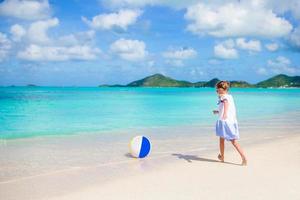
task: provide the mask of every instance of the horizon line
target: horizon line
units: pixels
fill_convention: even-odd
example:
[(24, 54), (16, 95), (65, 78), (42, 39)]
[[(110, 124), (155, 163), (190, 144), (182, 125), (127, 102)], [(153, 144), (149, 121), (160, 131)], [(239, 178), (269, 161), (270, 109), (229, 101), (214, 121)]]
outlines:
[[(22, 85), (17, 85), (13, 84), (7, 85), (0, 85), (0, 87), (96, 87), (108, 85), (107, 86), (119, 85), (123, 87), (135, 87), (133, 86), (127, 86), (129, 83), (143, 79), (154, 75), (162, 75), (166, 77), (171, 78), (177, 81), (184, 81), (192, 83), (203, 82), (208, 82), (214, 79), (222, 80), (216, 77), (215, 77), (206, 81), (204, 80), (200, 80), (195, 82), (191, 82), (186, 80), (178, 79), (174, 79), (173, 77), (159, 73), (155, 73), (151, 75), (149, 75), (144, 77), (130, 82), (126, 84), (117, 84), (119, 83), (113, 84), (106, 84), (106, 83), (95, 85), (40, 85), (32, 83), (30, 83)], [(251, 83), (247, 81), (243, 80), (226, 80), (230, 82), (237, 81), (243, 81), (248, 83), (252, 85), (254, 85), (258, 83), (276, 76), (283, 75), (291, 77), (300, 76), (300, 74), (291, 76), (286, 74), (278, 73), (280, 74), (274, 75), (272, 76), (263, 80), (259, 81), (255, 83)]]

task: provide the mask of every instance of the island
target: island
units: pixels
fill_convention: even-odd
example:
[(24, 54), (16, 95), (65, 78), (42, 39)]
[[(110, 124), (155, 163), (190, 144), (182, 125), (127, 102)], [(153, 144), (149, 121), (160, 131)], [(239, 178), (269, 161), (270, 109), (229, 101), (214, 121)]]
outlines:
[[(217, 79), (219, 78), (214, 78), (208, 81), (191, 82), (183, 80), (177, 80), (167, 76), (157, 73), (139, 80), (134, 81), (129, 83), (125, 85), (115, 84), (117, 85), (99, 85), (99, 87), (215, 87), (216, 83), (221, 80)], [(230, 81), (231, 87), (238, 88), (285, 88), (300, 87), (300, 76), (289, 76), (284, 74), (280, 74), (266, 80), (253, 84), (249, 83), (245, 81), (238, 81), (234, 80)]]

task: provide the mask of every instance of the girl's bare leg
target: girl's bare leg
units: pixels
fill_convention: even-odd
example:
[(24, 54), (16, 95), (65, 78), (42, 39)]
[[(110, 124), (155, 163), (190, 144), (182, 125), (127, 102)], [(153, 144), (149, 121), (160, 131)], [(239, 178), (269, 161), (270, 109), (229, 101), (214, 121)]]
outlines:
[(245, 155), (241, 147), (238, 142), (234, 139), (235, 140), (231, 140), (231, 142), (236, 149), (240, 155), (242, 159), (242, 165), (247, 165), (247, 160)]
[(218, 157), (219, 160), (223, 162), (224, 162), (224, 153), (225, 143), (225, 139), (221, 137), (220, 138), (219, 143), (220, 153)]

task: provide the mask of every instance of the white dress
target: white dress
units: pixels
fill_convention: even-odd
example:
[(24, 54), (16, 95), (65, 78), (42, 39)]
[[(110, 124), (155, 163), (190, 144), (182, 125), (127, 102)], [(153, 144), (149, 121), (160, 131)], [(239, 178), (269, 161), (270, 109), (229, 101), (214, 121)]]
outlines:
[[(239, 133), (237, 120), (236, 115), (236, 111), (235, 104), (233, 98), (230, 94), (226, 94), (219, 97), (218, 106), (219, 115), (216, 124), (216, 135), (223, 138), (227, 140), (239, 139)], [(224, 120), (222, 119), (224, 111), (224, 102), (227, 101), (228, 103), (227, 118)]]

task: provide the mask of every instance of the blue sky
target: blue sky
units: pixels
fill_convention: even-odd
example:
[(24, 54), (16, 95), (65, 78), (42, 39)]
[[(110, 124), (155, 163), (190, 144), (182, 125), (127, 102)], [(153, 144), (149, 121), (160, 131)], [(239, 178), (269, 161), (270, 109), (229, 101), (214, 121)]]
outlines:
[(300, 2), (296, 0), (287, 1), (269, 0), (251, 0), (247, 1), (217, 0), (206, 1), (190, 0), (185, 1), (169, 0), (92, 0), (88, 1), (72, 0), (67, 1), (53, 0), (32, 1), (9, 0), (1, 0), (0, 8), (0, 85), (24, 85), (31, 84), (55, 86), (95, 86), (101, 84), (124, 84), (155, 73), (160, 73), (175, 78), (194, 82), (211, 79), (215, 77), (228, 80), (244, 80), (254, 83), (280, 73), (291, 75), (300, 75), (300, 29), (299, 25), (300, 17)]

